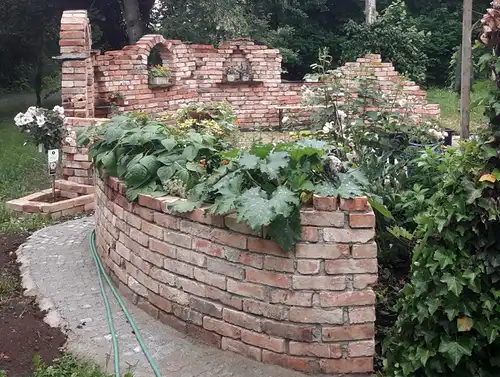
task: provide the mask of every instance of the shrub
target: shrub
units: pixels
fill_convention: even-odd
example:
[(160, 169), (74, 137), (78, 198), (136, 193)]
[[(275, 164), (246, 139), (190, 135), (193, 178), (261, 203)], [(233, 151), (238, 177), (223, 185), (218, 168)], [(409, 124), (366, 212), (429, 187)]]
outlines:
[(345, 25), (344, 30), (346, 35), (342, 51), (342, 62), (355, 61), (355, 59), (368, 53), (380, 53), (383, 58), (392, 62), (397, 70), (411, 79), (418, 82), (424, 82), (426, 78), (426, 70), (428, 58), (425, 52), (426, 45), (430, 40), (430, 35), (418, 28), (408, 14), (404, 0), (398, 0), (387, 7), (381, 14), (377, 21), (371, 25), (350, 21)]

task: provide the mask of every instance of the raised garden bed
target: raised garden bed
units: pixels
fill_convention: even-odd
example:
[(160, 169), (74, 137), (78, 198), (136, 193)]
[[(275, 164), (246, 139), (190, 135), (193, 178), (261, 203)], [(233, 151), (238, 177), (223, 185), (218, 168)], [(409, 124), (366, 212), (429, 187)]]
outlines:
[(6, 203), (6, 208), (14, 212), (29, 213), (37, 213), (49, 215), (53, 218), (57, 218), (74, 214), (88, 212), (94, 209), (94, 186), (85, 185), (70, 181), (58, 180), (56, 182), (55, 199), (53, 189), (48, 189), (37, 192), (21, 198), (12, 200)]

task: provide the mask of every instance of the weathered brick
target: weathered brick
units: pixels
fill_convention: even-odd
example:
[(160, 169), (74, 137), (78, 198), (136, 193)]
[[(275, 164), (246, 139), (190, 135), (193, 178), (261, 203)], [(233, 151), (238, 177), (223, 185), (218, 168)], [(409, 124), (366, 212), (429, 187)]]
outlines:
[(261, 322), (260, 318), (255, 316), (240, 312), (240, 311), (224, 308), (223, 311), (223, 317), (224, 321), (231, 323), (244, 328), (261, 332)]
[(158, 318), (159, 313), (159, 309), (153, 305), (147, 300), (141, 297), (140, 296), (136, 305), (142, 310), (146, 312), (147, 314), (156, 319)]
[(343, 212), (331, 212), (309, 211), (301, 211), (301, 224), (308, 226), (317, 226), (328, 227), (343, 228), (345, 223), (345, 216)]
[(214, 346), (221, 349), (222, 336), (215, 334), (200, 327), (195, 325), (187, 324), (187, 333), (192, 337), (207, 344)]
[(216, 319), (206, 316), (203, 319), (203, 326), (206, 330), (210, 331), (215, 332), (223, 336), (238, 339), (241, 337), (241, 329), (238, 327)]
[(322, 259), (335, 259), (339, 258), (344, 255), (349, 255), (349, 244), (336, 244), (296, 244), (296, 254), (297, 258)]
[(322, 373), (336, 373), (334, 374), (343, 373), (369, 373), (373, 372), (373, 357), (365, 357), (361, 358), (339, 359), (326, 359), (320, 360), (320, 367)]
[(334, 307), (355, 306), (374, 305), (376, 297), (374, 292), (370, 290), (365, 291), (343, 292), (320, 292), (319, 299), (320, 297), (320, 303), (322, 307)]
[(351, 324), (363, 323), (367, 323), (374, 322), (376, 317), (375, 316), (375, 307), (373, 306), (371, 307), (353, 308), (349, 308), (349, 320)]
[(271, 290), (271, 295), (270, 302), (276, 304), (276, 303), (283, 304), (291, 306), (301, 306), (308, 307), (312, 306), (312, 292), (300, 292), (275, 289)]
[(375, 229), (346, 229), (328, 228), (323, 229), (323, 237), (326, 242), (351, 243), (367, 243), (373, 240), (375, 233)]
[(302, 226), (301, 231), (301, 239), (302, 241), (313, 242), (318, 242), (319, 239), (318, 228), (305, 226)]
[(199, 281), (206, 284), (225, 290), (226, 288), (226, 277), (221, 275), (215, 274), (205, 270), (206, 269), (194, 268), (194, 278)]
[(206, 286), (203, 284), (192, 280), (179, 277), (177, 277), (176, 280), (176, 286), (179, 288), (183, 289), (185, 291), (198, 296), (205, 297), (206, 295)]
[(293, 276), (293, 288), (298, 289), (329, 290), (340, 291), (346, 288), (346, 276)]
[(129, 235), (130, 233), (130, 238), (136, 241), (143, 246), (148, 246), (149, 240), (149, 236), (142, 232), (134, 228), (130, 228), (130, 230)]
[(164, 231), (162, 227), (152, 224), (151, 223), (146, 221), (142, 221), (141, 231), (142, 229), (142, 231), (150, 236), (160, 240), (163, 240)]
[(204, 253), (212, 256), (223, 257), (224, 253), (224, 249), (221, 245), (215, 244), (209, 241), (203, 239), (195, 238), (193, 242), (193, 249)]
[(342, 210), (349, 211), (365, 211), (369, 208), (368, 203), (368, 199), (365, 197), (357, 197), (353, 199), (341, 199), (340, 205), (340, 209)]
[(356, 274), (377, 273), (378, 269), (377, 261), (374, 259), (344, 259), (340, 260), (329, 260), (325, 261), (325, 273), (335, 275), (350, 274)]
[(261, 361), (262, 357), (261, 358), (262, 349), (248, 345), (240, 341), (224, 337), (222, 340), (222, 349), (228, 351), (234, 352), (258, 361)]
[(352, 357), (373, 356), (375, 353), (375, 343), (373, 339), (371, 340), (351, 342), (348, 344), (348, 348), (349, 356)]
[(349, 224), (351, 228), (374, 228), (375, 226), (375, 217), (374, 213), (350, 213), (349, 216)]
[(187, 324), (174, 316), (169, 314), (164, 313), (160, 311), (158, 318), (161, 322), (183, 333), (187, 333)]
[(250, 282), (282, 288), (288, 288), (291, 286), (290, 277), (287, 275), (279, 273), (267, 271), (258, 270), (249, 268), (246, 268), (245, 273), (245, 280)]
[(230, 277), (237, 279), (243, 279), (245, 275), (244, 269), (236, 264), (230, 263), (223, 260), (218, 259), (214, 258), (209, 258), (207, 261), (207, 267), (209, 271), (221, 274)]
[(129, 276), (128, 281), (128, 287), (134, 292), (141, 296), (146, 297), (147, 297), (148, 291), (146, 287), (141, 284), (135, 279), (133, 277)]
[(263, 300), (265, 297), (265, 291), (264, 287), (259, 285), (245, 282), (241, 282), (230, 279), (228, 279), (227, 284), (227, 291), (241, 296), (249, 297), (258, 299)]
[(224, 227), (224, 217), (217, 215), (212, 215), (206, 211), (207, 207), (203, 207), (205, 208), (200, 208), (193, 211), (189, 213), (185, 214), (185, 217), (191, 220), (196, 222), (214, 226), (219, 227)]
[(207, 263), (205, 255), (196, 252), (191, 250), (181, 248), (177, 248), (177, 250), (176, 255), (178, 260), (182, 261), (201, 267), (205, 267)]
[(230, 261), (254, 267), (260, 269), (263, 267), (264, 261), (264, 257), (261, 255), (240, 251), (236, 249), (230, 248), (225, 248), (225, 258)]
[(172, 312), (172, 303), (164, 298), (151, 292), (148, 292), (148, 298), (149, 302), (155, 306), (163, 311), (163, 312), (170, 313)]
[(219, 302), (223, 304), (237, 309), (242, 311), (242, 299), (231, 294), (227, 292), (223, 291), (211, 286), (207, 286), (206, 291), (206, 297)]
[(357, 245), (359, 244), (356, 244), (352, 245), (352, 257), (358, 259), (363, 259), (376, 258), (377, 256), (377, 244), (373, 242), (373, 243)]
[(116, 252), (122, 257), (127, 260), (130, 260), (130, 250), (120, 242), (117, 242), (116, 245)]
[(176, 276), (173, 274), (162, 269), (153, 266), (150, 270), (150, 271), (149, 275), (154, 279), (160, 282), (173, 286), (175, 286)]
[(334, 342), (355, 340), (372, 339), (374, 338), (374, 325), (373, 324), (369, 325), (353, 325), (349, 326), (327, 327), (323, 327), (322, 332), (323, 341)]
[(188, 323), (192, 323), (197, 325), (202, 326), (203, 316), (202, 314), (188, 307), (183, 306), (175, 304), (172, 304), (172, 310), (174, 315), (179, 318)]
[(269, 270), (284, 272), (289, 272), (293, 273), (294, 271), (294, 263), (292, 259), (290, 258), (280, 258), (272, 256), (265, 256), (264, 261), (264, 269)]
[(287, 322), (279, 321), (275, 321), (264, 319), (262, 321), (262, 329), (264, 333), (287, 339), (289, 339), (304, 342), (312, 342), (321, 339), (321, 335), (320, 331), (313, 326), (309, 325), (296, 324)]
[(148, 208), (140, 206), (140, 205), (134, 203), (133, 208), (133, 213), (137, 215), (143, 219), (149, 222), (153, 222), (154, 216), (154, 211)]
[(197, 311), (211, 316), (217, 318), (222, 318), (222, 312), (223, 306), (203, 299), (196, 297), (192, 296), (190, 299), (190, 307)]
[(237, 215), (235, 214), (230, 214), (225, 217), (225, 226), (231, 230), (240, 233), (252, 235), (260, 237), (262, 232), (258, 232), (254, 231), (244, 222), (238, 222), (237, 219)]
[(191, 249), (192, 245), (192, 241), (193, 239), (191, 236), (187, 235), (177, 232), (166, 230), (164, 233), (164, 241), (165, 241), (171, 244), (183, 247), (189, 249)]
[(314, 275), (319, 273), (321, 266), (321, 262), (318, 260), (298, 260), (297, 263), (297, 270), (300, 274), (309, 275)]
[(313, 205), (316, 210), (321, 211), (336, 211), (337, 209), (337, 198), (331, 197), (324, 197), (316, 195), (314, 195), (313, 198)]
[(355, 289), (364, 289), (371, 286), (375, 285), (377, 283), (378, 275), (374, 274), (373, 275), (367, 274), (362, 274), (360, 275), (354, 275), (354, 280), (353, 285)]
[(343, 309), (336, 309), (324, 310), (320, 309), (300, 308), (290, 308), (290, 320), (294, 322), (307, 323), (315, 323), (338, 324), (343, 324)]
[(288, 309), (289, 308), (273, 304), (270, 304), (262, 302), (244, 299), (243, 302), (243, 310), (250, 313), (278, 320), (288, 320)]
[(342, 357), (342, 350), (340, 344), (309, 343), (290, 342), (289, 347), (289, 352), (291, 355), (316, 357), (323, 358), (338, 358)]
[(153, 219), (155, 223), (165, 228), (176, 230), (180, 229), (179, 228), (179, 225), (180, 219), (174, 216), (169, 215), (158, 212), (155, 212), (154, 215)]
[(248, 250), (259, 253), (276, 255), (283, 257), (289, 257), (289, 254), (282, 250), (276, 242), (259, 238), (255, 238), (249, 237), (248, 240)]
[(170, 271), (180, 275), (186, 276), (190, 278), (193, 278), (193, 266), (190, 265), (186, 263), (180, 261), (168, 259), (165, 259), (164, 264), (164, 268)]
[(280, 353), (286, 352), (285, 340), (280, 338), (274, 337), (264, 334), (258, 333), (243, 329), (241, 332), (241, 340), (245, 343)]
[(160, 284), (159, 292), (161, 297), (163, 297), (172, 302), (179, 303), (177, 304), (184, 305), (188, 305), (189, 303), (189, 295), (186, 293), (178, 289), (168, 286)]
[(176, 258), (176, 248), (173, 246), (150, 237), (149, 242), (149, 248), (153, 251), (157, 252), (167, 257), (174, 259)]
[(296, 370), (308, 373), (313, 373), (319, 369), (318, 365), (318, 361), (313, 358), (299, 357), (282, 354), (275, 353), (271, 351), (263, 350), (262, 353), (262, 362), (277, 365), (287, 368)]

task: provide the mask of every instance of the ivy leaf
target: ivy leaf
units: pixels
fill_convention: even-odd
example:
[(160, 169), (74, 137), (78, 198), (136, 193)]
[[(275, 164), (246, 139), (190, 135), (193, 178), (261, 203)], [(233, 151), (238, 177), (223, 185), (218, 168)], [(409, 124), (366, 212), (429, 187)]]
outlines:
[(475, 338), (470, 338), (460, 337), (457, 342), (450, 339), (442, 340), (439, 347), (439, 352), (443, 354), (448, 361), (453, 371), (457, 365), (458, 365), (463, 356), (472, 356), (472, 350), (475, 344)]
[(443, 269), (449, 265), (453, 265), (453, 259), (451, 255), (445, 251), (445, 252), (440, 251), (442, 250), (437, 250), (434, 254), (434, 255), (433, 259), (438, 262), (441, 269)]
[(263, 173), (268, 175), (270, 179), (277, 179), (279, 171), (283, 168), (287, 167), (289, 162), (289, 154), (286, 152), (273, 152), (267, 158), (266, 162), (262, 161), (260, 165), (260, 171)]
[(497, 179), (494, 175), (490, 174), (485, 174), (481, 176), (479, 180), (481, 182), (487, 181), (493, 183), (494, 183), (498, 180)]
[(457, 318), (457, 327), (459, 332), (468, 332), (472, 329), (473, 325), (473, 320), (469, 317), (463, 316), (465, 317), (461, 317)]
[(430, 356), (430, 351), (421, 347), (418, 347), (416, 352), (415, 353), (415, 358), (417, 358), (422, 364), (425, 368), (425, 366)]
[(238, 215), (238, 222), (246, 221), (251, 228), (256, 231), (260, 230), (263, 225), (268, 225), (272, 220), (274, 216), (273, 211), (270, 205), (267, 197), (267, 193), (258, 187), (254, 187), (242, 193), (242, 195), (236, 200), (235, 204)]
[(269, 236), (280, 245), (283, 250), (288, 251), (292, 250), (295, 245), (300, 238), (301, 232), (300, 212), (298, 207), (295, 207), (292, 213), (287, 216), (280, 215), (273, 220), (269, 225), (267, 229)]
[(251, 170), (252, 169), (256, 169), (258, 165), (261, 160), (260, 158), (247, 152), (244, 152), (241, 156), (239, 160), (239, 163), (242, 168)]
[(463, 289), (463, 284), (454, 276), (448, 273), (446, 273), (441, 280), (441, 282), (446, 283), (449, 290), (454, 293), (457, 297), (459, 296)]

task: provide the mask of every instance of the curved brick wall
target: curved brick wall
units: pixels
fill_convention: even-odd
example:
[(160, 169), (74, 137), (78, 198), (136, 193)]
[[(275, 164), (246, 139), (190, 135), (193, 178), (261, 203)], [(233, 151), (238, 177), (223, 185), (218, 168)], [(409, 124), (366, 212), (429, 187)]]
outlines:
[(374, 347), (375, 295), (370, 287), (377, 279), (376, 245), (373, 241), (375, 218), (365, 199), (343, 200), (338, 210), (334, 199), (317, 198), (314, 208), (302, 210), (303, 234), (294, 252), (285, 253), (273, 242), (264, 239), (231, 216), (204, 216), (204, 210), (199, 210), (184, 216), (173, 215), (165, 209), (166, 204), (178, 199), (173, 197), (155, 198), (141, 196), (138, 204), (128, 203), (124, 197), (124, 186), (115, 178), (104, 180), (97, 180), (96, 197), (96, 229), (98, 250), (115, 283), (126, 297), (153, 316), (166, 324), (225, 350), (229, 350), (257, 360), (307, 372), (334, 373), (366, 373), (372, 371)]

